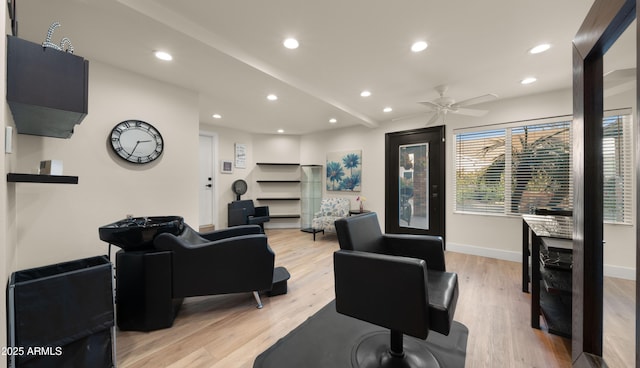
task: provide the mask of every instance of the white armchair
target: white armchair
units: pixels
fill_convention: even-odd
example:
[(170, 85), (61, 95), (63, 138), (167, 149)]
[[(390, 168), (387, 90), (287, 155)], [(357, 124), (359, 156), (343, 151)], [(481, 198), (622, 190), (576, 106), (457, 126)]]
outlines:
[(334, 223), (337, 219), (347, 217), (349, 214), (351, 203), (348, 198), (324, 198), (321, 200), (320, 211), (314, 214), (314, 218), (312, 220), (312, 227), (314, 231), (314, 241), (315, 239), (315, 233), (328, 231), (335, 232), (335, 227)]

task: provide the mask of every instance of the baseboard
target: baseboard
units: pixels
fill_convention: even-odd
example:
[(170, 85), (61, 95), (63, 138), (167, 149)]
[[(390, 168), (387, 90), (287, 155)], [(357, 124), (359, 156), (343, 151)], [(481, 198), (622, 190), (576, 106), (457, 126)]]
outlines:
[(446, 247), (447, 251), (480, 256), (491, 258), (504, 260), (518, 262), (522, 262), (522, 256), (520, 252), (518, 252), (503, 250), (490, 248), (486, 248), (468, 245), (459, 244), (447, 242)]
[(603, 270), (604, 276), (624, 279), (631, 280), (636, 280), (636, 269), (627, 267), (615, 266), (605, 264)]
[[(518, 252), (467, 245), (448, 242), (446, 246), (448, 251), (485, 257), (516, 262), (522, 262), (522, 254)], [(604, 276), (632, 280), (636, 280), (636, 269), (632, 268), (610, 265), (605, 264), (603, 268)]]
[(264, 224), (265, 229), (299, 229), (300, 227), (300, 223), (298, 222), (293, 222), (295, 223), (289, 222), (277, 222), (273, 221)]
[(215, 229), (215, 225), (211, 224), (209, 225), (203, 225), (199, 226), (199, 228), (198, 232), (202, 233), (214, 231)]

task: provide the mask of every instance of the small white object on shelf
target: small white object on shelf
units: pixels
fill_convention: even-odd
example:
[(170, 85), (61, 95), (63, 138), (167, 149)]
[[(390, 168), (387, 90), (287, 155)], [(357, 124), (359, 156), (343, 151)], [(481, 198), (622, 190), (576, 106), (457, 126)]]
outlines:
[(46, 160), (40, 162), (40, 167), (39, 174), (44, 175), (63, 175), (63, 164), (62, 160)]

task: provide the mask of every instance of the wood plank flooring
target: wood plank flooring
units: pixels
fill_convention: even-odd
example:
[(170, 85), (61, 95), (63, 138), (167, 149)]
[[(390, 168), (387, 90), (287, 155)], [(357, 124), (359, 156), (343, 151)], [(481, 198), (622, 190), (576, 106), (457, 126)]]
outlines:
[[(318, 234), (315, 243), (311, 235), (294, 229), (268, 229), (269, 242), (276, 255), (276, 266), (285, 266), (291, 274), (288, 294), (271, 298), (263, 296), (264, 309), (256, 309), (251, 293), (190, 298), (186, 300), (172, 328), (147, 333), (143, 332), (118, 331), (116, 340), (118, 368), (163, 367), (251, 368), (256, 356), (320, 309), (334, 298), (332, 253), (339, 248), (334, 234)], [(570, 367), (570, 341), (529, 327), (530, 295), (521, 292), (520, 263), (448, 252), (446, 256), (448, 270), (459, 272), (460, 294), (454, 319), (469, 327), (466, 367)], [(606, 282), (605, 289), (605, 309), (607, 313), (605, 320), (605, 345), (612, 347), (604, 352), (610, 367), (633, 366), (633, 334), (635, 302), (635, 282), (613, 279)]]

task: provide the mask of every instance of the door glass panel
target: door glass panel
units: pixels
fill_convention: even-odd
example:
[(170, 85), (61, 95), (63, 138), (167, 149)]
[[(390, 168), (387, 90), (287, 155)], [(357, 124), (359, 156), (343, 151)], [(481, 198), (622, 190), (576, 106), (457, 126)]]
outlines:
[(429, 230), (429, 204), (428, 187), (429, 179), (428, 175), (429, 169), (429, 156), (428, 158), (429, 147), (429, 143), (419, 143), (399, 146), (399, 194), (399, 212), (398, 225), (401, 227)]

